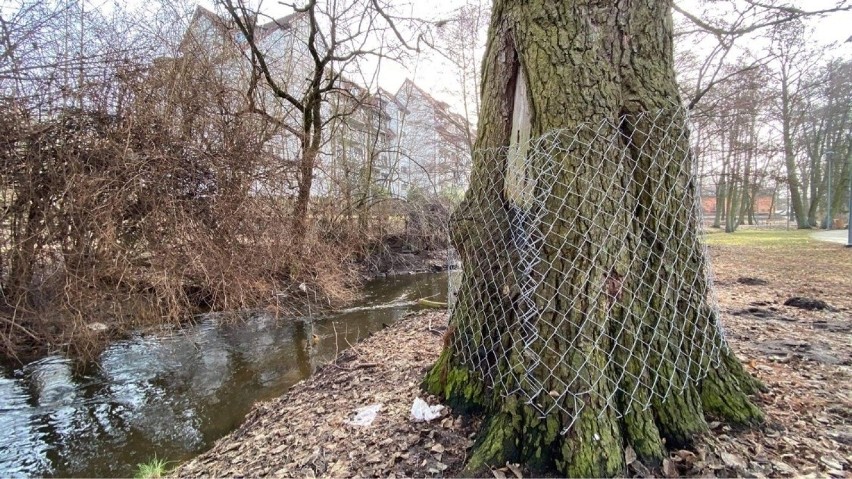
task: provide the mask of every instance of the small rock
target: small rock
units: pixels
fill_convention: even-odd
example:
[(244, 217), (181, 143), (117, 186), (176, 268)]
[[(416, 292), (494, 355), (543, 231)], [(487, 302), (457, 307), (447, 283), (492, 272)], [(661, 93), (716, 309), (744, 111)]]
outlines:
[(747, 464), (744, 459), (737, 455), (726, 452), (721, 452), (720, 456), (724, 464), (728, 467), (734, 468), (738, 471), (745, 471), (747, 468)]
[(90, 331), (98, 333), (106, 332), (109, 328), (106, 324), (99, 322), (93, 322), (88, 324), (87, 323), (87, 327)]

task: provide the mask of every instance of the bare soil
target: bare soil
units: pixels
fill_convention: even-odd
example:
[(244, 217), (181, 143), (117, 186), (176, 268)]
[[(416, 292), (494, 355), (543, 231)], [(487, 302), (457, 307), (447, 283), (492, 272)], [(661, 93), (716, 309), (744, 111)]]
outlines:
[[(661, 466), (650, 469), (634, 461), (627, 472), (634, 476), (770, 477), (852, 477), (852, 275), (852, 248), (809, 240), (806, 233), (743, 232), (736, 235), (710, 235), (709, 241), (716, 277), (717, 293), (729, 342), (748, 369), (768, 387), (754, 399), (766, 414), (766, 422), (756, 429), (734, 430), (709, 418), (711, 431), (696, 440), (690, 450), (675, 450)], [(412, 402), (418, 396), (435, 405), (437, 398), (425, 396), (418, 385), (441, 350), (447, 314), (433, 312), (412, 316), (358, 344), (277, 400), (257, 405), (240, 428), (221, 440), (209, 451), (176, 469), (179, 476), (415, 476), (454, 476), (460, 472), (479, 425), (479, 418), (458, 416), (446, 410), (433, 422), (415, 423), (409, 419)], [(349, 424), (357, 408), (380, 403), (381, 409), (370, 427)], [(527, 475), (523, 468), (510, 464), (493, 471), (495, 478)], [(827, 307), (815, 308), (801, 306), (821, 302)], [(787, 301), (795, 297), (811, 301)]]

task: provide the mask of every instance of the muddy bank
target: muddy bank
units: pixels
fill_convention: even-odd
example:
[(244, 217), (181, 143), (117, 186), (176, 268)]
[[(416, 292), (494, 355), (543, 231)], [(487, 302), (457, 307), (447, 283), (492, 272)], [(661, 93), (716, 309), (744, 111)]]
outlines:
[(112, 343), (129, 338), (132, 334), (156, 334), (190, 326), (196, 323), (206, 314), (220, 314), (236, 323), (254, 310), (261, 310), (283, 317), (300, 317), (312, 314), (330, 314), (364, 300), (364, 286), (371, 281), (395, 276), (442, 272), (454, 264), (454, 257), (448, 249), (415, 249), (390, 242), (381, 246), (380, 251), (346, 267), (346, 283), (339, 285), (336, 300), (318, 292), (323, 288), (314, 284), (294, 282), (279, 284), (271, 299), (256, 303), (254, 309), (226, 312), (216, 311), (205, 299), (205, 294), (199, 286), (187, 285), (186, 295), (193, 299), (191, 306), (181, 317), (165, 322), (150, 304), (152, 297), (150, 292), (139, 292), (132, 295), (128, 294), (123, 303), (125, 314), (117, 315), (107, 311), (100, 315), (70, 318), (46, 315), (38, 320), (38, 328), (13, 321), (17, 313), (14, 309), (0, 307), (0, 321), (6, 330), (0, 336), (0, 367), (14, 368), (56, 354), (70, 357), (84, 365), (94, 360)]
[(366, 280), (398, 275), (446, 271), (457, 264), (455, 257), (451, 250), (443, 249), (413, 250), (403, 248), (394, 250), (386, 250), (369, 256), (360, 262), (362, 277)]

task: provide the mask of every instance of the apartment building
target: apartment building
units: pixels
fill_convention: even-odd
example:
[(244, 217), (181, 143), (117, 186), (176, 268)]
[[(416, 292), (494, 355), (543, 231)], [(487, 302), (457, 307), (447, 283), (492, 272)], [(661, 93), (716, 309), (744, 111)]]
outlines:
[[(448, 104), (437, 100), (409, 79), (394, 94), (380, 88), (373, 92), (341, 76), (335, 89), (323, 104), (323, 118), (335, 118), (324, 129), (323, 145), (314, 176), (311, 192), (313, 197), (322, 198), (337, 194), (380, 194), (403, 198), (417, 192), (424, 194), (458, 193), (465, 190), (471, 161), (471, 129), (464, 117), (452, 112)], [(252, 86), (252, 69), (247, 46), (242, 35), (229, 20), (199, 6), (182, 41), (181, 55), (190, 55), (201, 60), (204, 66), (233, 86), (233, 92), (247, 91), (250, 87), (257, 88), (255, 109), (276, 120), (280, 125), (299, 125), (299, 112), (283, 99), (279, 98), (261, 81)], [(298, 13), (255, 25), (254, 36), (275, 79), (297, 98), (307, 89), (307, 79), (313, 67), (307, 45), (308, 23), (304, 15)], [(287, 126), (282, 126), (266, 139), (266, 152), (275, 157), (282, 170), (291, 169), (295, 179), (301, 152), (298, 137)], [(255, 194), (291, 195), (295, 193), (295, 183), (273, 185), (260, 183), (255, 186)]]

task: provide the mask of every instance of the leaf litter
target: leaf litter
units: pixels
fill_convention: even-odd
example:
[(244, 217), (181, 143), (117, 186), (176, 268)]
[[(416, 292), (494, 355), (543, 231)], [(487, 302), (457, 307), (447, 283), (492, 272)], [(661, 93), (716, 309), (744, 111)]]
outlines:
[[(633, 448), (624, 449), (630, 477), (827, 477), (852, 479), (852, 274), (852, 252), (828, 243), (807, 245), (807, 267), (802, 267), (802, 258), (782, 248), (748, 248), (710, 245), (719, 299), (728, 340), (746, 368), (768, 387), (754, 399), (767, 416), (764, 425), (739, 431), (708, 417), (710, 431), (698, 437), (689, 449), (672, 450), (662, 464), (650, 468), (637, 460)], [(419, 389), (421, 379), (440, 354), (447, 313), (430, 312), (410, 316), (341, 353), (334, 361), (278, 399), (256, 405), (240, 428), (218, 441), (212, 449), (176, 469), (178, 476), (394, 477), (403, 476), (457, 476), (461, 471), (482, 418), (456, 415), (445, 407), (432, 422), (411, 422), (413, 401), (423, 397), (430, 410), (440, 402)], [(530, 476), (521, 465), (509, 464), (491, 470), (496, 478)], [(364, 408), (381, 403), (370, 425), (358, 426), (348, 423)]]

